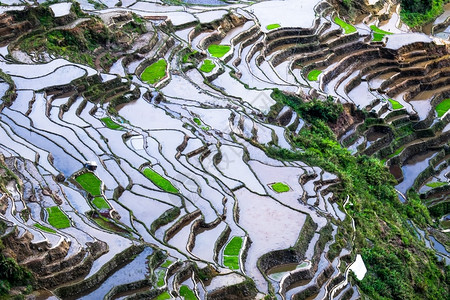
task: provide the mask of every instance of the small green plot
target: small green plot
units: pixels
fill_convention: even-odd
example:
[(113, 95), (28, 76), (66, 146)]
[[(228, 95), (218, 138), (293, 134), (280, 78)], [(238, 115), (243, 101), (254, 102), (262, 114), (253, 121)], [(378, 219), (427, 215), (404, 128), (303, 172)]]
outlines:
[(401, 146), (403, 147), (398, 148), (395, 152), (388, 156), (389, 158), (393, 158), (392, 157), (396, 156), (402, 152), (404, 148), (404, 146)]
[(192, 120), (198, 125), (201, 126), (201, 124), (202, 124), (200, 119), (196, 117)]
[(101, 120), (105, 125), (107, 127), (111, 129), (118, 130), (118, 129), (122, 129), (123, 127), (116, 123), (109, 117), (103, 117), (105, 118), (101, 118)]
[(309, 81), (316, 81), (318, 80), (318, 76), (323, 72), (320, 70), (312, 70), (308, 73), (307, 77)]
[(275, 192), (280, 193), (286, 192), (290, 190), (289, 186), (283, 183), (279, 182), (278, 182), (271, 185), (272, 188)]
[(62, 212), (58, 206), (55, 206), (47, 208), (48, 215), (49, 213), (48, 221), (52, 226), (58, 229), (61, 229), (70, 227), (70, 222), (67, 216)]
[(168, 292), (165, 292), (161, 294), (154, 299), (158, 300), (163, 300), (170, 299), (172, 298)]
[(166, 270), (164, 269), (160, 270), (159, 270), (156, 275), (157, 275), (157, 287), (160, 287), (164, 286), (165, 283), (164, 278), (165, 280)]
[(271, 30), (281, 27), (281, 25), (276, 23), (274, 24), (270, 24), (266, 26), (267, 31), (268, 30)]
[(239, 256), (224, 256), (224, 265), (229, 268), (233, 270), (235, 270), (239, 269)]
[(90, 172), (86, 172), (86, 173), (80, 175), (75, 178), (76, 181), (80, 184), (82, 188), (92, 195), (95, 196), (101, 195), (101, 180), (94, 174)]
[(98, 209), (111, 209), (111, 208), (107, 201), (102, 197), (95, 197), (92, 202)]
[(174, 193), (178, 193), (179, 191), (172, 185), (170, 181), (166, 179), (156, 172), (149, 168), (145, 168), (143, 171), (144, 175), (157, 186), (163, 190), (169, 192)]
[(388, 100), (391, 104), (393, 109), (395, 110), (403, 108), (404, 106), (397, 101), (393, 99), (388, 99)]
[(180, 292), (179, 290), (180, 296), (181, 296), (186, 300), (197, 300), (197, 297), (196, 297), (194, 292), (187, 286), (186, 285), (182, 285), (180, 288)]
[(426, 186), (433, 188), (435, 188), (448, 185), (448, 183), (446, 182), (429, 182), (431, 183), (427, 183)]
[(160, 60), (154, 63), (147, 67), (141, 75), (141, 79), (146, 82), (153, 84), (157, 82), (166, 76), (166, 73), (167, 63), (164, 59), (160, 59)]
[(380, 29), (376, 26), (375, 25), (371, 25), (370, 28), (371, 28), (373, 32), (380, 34), (387, 35), (391, 35), (394, 33), (386, 31), (385, 31), (381, 29)]
[(224, 56), (231, 48), (229, 45), (219, 45), (213, 44), (208, 47), (208, 52), (214, 57), (220, 58)]
[(200, 69), (203, 72), (208, 73), (212, 71), (216, 65), (210, 60), (209, 59), (205, 59), (205, 60), (201, 66)]
[(242, 237), (236, 236), (231, 239), (231, 240), (227, 245), (225, 248), (224, 253), (224, 255), (227, 255), (238, 256), (240, 252), (240, 250), (242, 246), (243, 241)]
[(342, 28), (344, 29), (345, 34), (348, 34), (353, 33), (357, 31), (355, 27), (353, 25), (349, 24), (342, 20), (338, 17), (335, 17), (334, 22)]
[(450, 98), (448, 99), (446, 99), (441, 102), (436, 106), (436, 110), (438, 115), (438, 117), (442, 117), (450, 108)]
[(37, 223), (33, 225), (35, 227), (43, 231), (51, 233), (56, 233), (56, 231), (52, 229)]
[(166, 268), (170, 266), (173, 262), (174, 261), (168, 260), (167, 260), (160, 266)]
[(370, 27), (373, 32), (373, 41), (382, 41), (385, 35), (389, 35), (393, 34), (393, 33), (385, 31), (380, 29), (376, 26), (375, 25), (371, 25)]

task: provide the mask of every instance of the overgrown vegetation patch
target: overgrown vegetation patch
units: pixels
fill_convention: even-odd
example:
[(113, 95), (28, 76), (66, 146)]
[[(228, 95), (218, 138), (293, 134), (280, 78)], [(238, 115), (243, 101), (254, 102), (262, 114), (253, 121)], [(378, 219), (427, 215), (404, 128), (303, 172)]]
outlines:
[(102, 197), (95, 197), (92, 201), (92, 202), (95, 206), (96, 207), (101, 210), (104, 209), (111, 209), (111, 208), (107, 201)]
[(170, 181), (163, 177), (161, 175), (149, 168), (145, 168), (143, 171), (144, 175), (157, 186), (163, 190), (167, 192), (174, 193), (179, 193), (178, 189), (175, 188)]
[(48, 221), (52, 226), (58, 229), (62, 229), (70, 227), (70, 221), (66, 215), (64, 214), (58, 206), (55, 206), (47, 208), (48, 215), (49, 213)]
[(81, 187), (93, 196), (97, 196), (101, 195), (101, 180), (94, 174), (90, 172), (86, 172), (76, 177), (75, 180), (79, 183)]
[(208, 52), (214, 57), (219, 58), (223, 57), (226, 53), (230, 51), (231, 47), (228, 45), (219, 45), (213, 44), (208, 47)]
[(450, 108), (450, 98), (448, 99), (446, 99), (439, 103), (436, 107), (436, 109), (438, 117), (442, 117)]
[(229, 242), (225, 248), (224, 253), (224, 255), (239, 255), (241, 247), (242, 247), (243, 240), (242, 237), (236, 236), (229, 241)]
[(344, 29), (344, 33), (347, 34), (353, 33), (357, 31), (355, 27), (352, 25), (347, 23), (338, 17), (335, 17), (334, 20), (334, 22), (342, 28)]
[(146, 82), (152, 84), (153, 84), (159, 81), (166, 76), (166, 74), (167, 62), (163, 59), (161, 59), (146, 68), (141, 75), (141, 79)]
[(402, 21), (406, 23), (409, 27), (417, 27), (423, 25), (432, 21), (443, 12), (444, 3), (449, 2), (445, 0), (400, 0), (401, 9), (400, 14)]
[[(368, 270), (363, 280), (358, 283), (363, 293), (370, 299), (442, 299), (447, 297), (449, 292), (448, 280), (450, 270), (439, 266), (434, 252), (426, 247), (424, 243), (418, 239), (406, 220), (411, 220), (422, 228), (432, 225), (428, 209), (424, 206), (416, 193), (408, 193), (408, 203), (403, 204), (399, 201), (395, 189), (396, 181), (379, 159), (362, 155), (353, 155), (346, 149), (341, 146), (325, 120), (330, 119), (326, 114), (321, 118), (309, 118), (307, 126), (304, 126), (297, 136), (292, 136), (294, 144), (302, 151), (293, 151), (276, 147), (267, 147), (266, 152), (269, 156), (283, 160), (298, 160), (321, 168), (338, 176), (341, 182), (335, 188), (334, 194), (342, 205), (348, 195), (352, 204), (347, 207), (347, 211), (354, 220), (356, 228), (354, 244), (354, 248), (359, 249)], [(283, 103), (291, 103), (299, 115), (303, 116), (301, 99), (294, 100), (292, 95), (277, 94), (277, 99)], [(336, 238), (342, 248), (349, 240), (352, 234), (348, 226), (340, 226)]]
[(56, 233), (56, 231), (50, 228), (37, 223), (33, 225), (35, 227), (46, 232), (52, 233)]
[(239, 256), (224, 256), (224, 265), (232, 270), (238, 270), (239, 268)]

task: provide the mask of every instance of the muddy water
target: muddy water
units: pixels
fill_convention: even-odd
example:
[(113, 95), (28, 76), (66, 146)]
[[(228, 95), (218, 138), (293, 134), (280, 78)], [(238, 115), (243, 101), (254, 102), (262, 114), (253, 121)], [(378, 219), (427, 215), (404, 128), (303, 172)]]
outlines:
[[(404, 179), (401, 183), (396, 186), (396, 190), (397, 189), (404, 194), (413, 184), (418, 175), (428, 166), (430, 159), (438, 152), (434, 151), (430, 151), (426, 152), (420, 153), (411, 157), (404, 162), (401, 169), (404, 177)], [(393, 173), (394, 177), (397, 175)]]

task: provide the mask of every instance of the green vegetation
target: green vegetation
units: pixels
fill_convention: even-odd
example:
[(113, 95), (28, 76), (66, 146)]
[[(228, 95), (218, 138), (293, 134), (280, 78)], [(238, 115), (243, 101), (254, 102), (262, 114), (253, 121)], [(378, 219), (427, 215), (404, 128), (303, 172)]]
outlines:
[(63, 213), (59, 207), (60, 206), (55, 206), (47, 208), (48, 215), (49, 213), (48, 221), (52, 226), (58, 229), (62, 229), (70, 227), (70, 221), (67, 216)]
[(334, 20), (334, 22), (342, 28), (344, 29), (344, 33), (347, 34), (353, 33), (357, 31), (355, 27), (352, 25), (345, 22), (338, 17), (335, 17)]
[(320, 70), (312, 70), (308, 73), (307, 77), (309, 81), (316, 81), (318, 80), (318, 76), (323, 72)]
[(124, 128), (115, 122), (109, 117), (103, 117), (105, 118), (101, 118), (101, 120), (105, 125), (107, 127), (111, 129), (118, 130)]
[(224, 265), (232, 270), (238, 270), (239, 268), (239, 256), (224, 256)]
[(5, 73), (0, 69), (0, 78), (4, 80), (9, 86), (8, 90), (5, 93), (2, 98), (2, 100), (6, 103), (12, 103), (12, 102), (17, 96), (15, 86), (15, 84), (10, 75)]
[(432, 21), (443, 12), (443, 7), (444, 3), (449, 1), (439, 0), (402, 0), (400, 3), (401, 7), (400, 16), (403, 22), (405, 22), (408, 26), (413, 27), (417, 27), (423, 25)]
[(308, 102), (306, 102), (297, 97), (293, 95), (287, 95), (283, 93), (280, 90), (276, 89), (272, 92), (271, 97), (280, 103), (287, 105), (291, 107), (298, 112), (301, 117), (306, 121), (313, 121), (317, 119), (327, 122), (335, 122), (338, 118), (343, 110), (342, 105), (335, 103), (333, 98), (329, 97), (325, 100), (320, 100), (314, 99)]
[(180, 296), (181, 296), (186, 300), (197, 300), (197, 297), (196, 297), (194, 292), (187, 286), (186, 285), (182, 285), (180, 288), (180, 292), (179, 290)]
[(192, 120), (196, 123), (196, 124), (200, 126), (202, 124), (200, 119), (196, 117)]
[(224, 253), (223, 262), (226, 267), (228, 267), (233, 270), (239, 269), (239, 256), (243, 241), (242, 237), (236, 236), (234, 236), (228, 243), (224, 250)]
[(205, 60), (201, 66), (200, 69), (203, 72), (208, 73), (212, 71), (216, 65), (210, 60), (209, 59), (205, 59)]
[(275, 192), (280, 193), (286, 192), (290, 190), (289, 186), (283, 183), (279, 182), (278, 182), (271, 185), (272, 188)]
[(52, 233), (56, 233), (56, 231), (50, 228), (37, 223), (33, 225), (35, 227), (46, 232)]
[(166, 269), (161, 269), (156, 272), (157, 283), (157, 287), (161, 287), (164, 286), (165, 282)]
[(111, 209), (111, 208), (107, 201), (102, 197), (95, 197), (92, 201), (92, 202), (97, 208), (101, 210), (102, 209)]
[(395, 151), (395, 152), (388, 156), (388, 158), (391, 158), (398, 155), (404, 150), (404, 146), (403, 146), (399, 148)]
[(237, 256), (239, 255), (241, 247), (242, 247), (243, 240), (242, 237), (236, 236), (232, 238), (225, 248), (224, 253), (224, 255)]
[(177, 193), (179, 192), (171, 183), (171, 182), (166, 179), (156, 172), (149, 168), (145, 168), (143, 171), (143, 174), (158, 187), (167, 192), (173, 193)]
[(190, 61), (191, 61), (191, 57), (197, 54), (199, 52), (196, 50), (192, 51), (190, 51), (183, 55), (182, 58), (182, 63), (186, 63)]
[(403, 108), (404, 106), (397, 101), (393, 99), (388, 99), (388, 100), (391, 104), (393, 109), (395, 110)]
[(384, 37), (385, 35), (389, 35), (393, 34), (393, 33), (385, 31), (380, 29), (376, 26), (375, 25), (371, 25), (370, 27), (373, 32), (373, 41), (381, 41)]
[(441, 102), (436, 106), (436, 110), (438, 115), (438, 117), (442, 117), (450, 108), (450, 98), (448, 99), (446, 99)]
[(153, 233), (159, 228), (162, 226), (166, 225), (174, 220), (179, 216), (181, 212), (179, 207), (174, 207), (166, 211), (157, 219), (152, 223), (150, 228), (152, 233)]
[(266, 26), (267, 31), (268, 30), (271, 30), (281, 27), (281, 25), (276, 23), (274, 24), (270, 24)]
[[(25, 268), (18, 265), (16, 261), (13, 258), (7, 257), (2, 253), (0, 253), (0, 299), (23, 299), (23, 297), (17, 296), (17, 298), (13, 298), (7, 295), (11, 288), (18, 286), (29, 286), (28, 290), (31, 290), (31, 285), (33, 280), (32, 273)], [(0, 242), (0, 250), (3, 250), (3, 246)]]
[(161, 294), (156, 297), (156, 300), (163, 300), (170, 299), (172, 298), (168, 292), (167, 291)]
[(231, 48), (230, 46), (226, 45), (219, 45), (213, 44), (208, 47), (208, 51), (213, 57), (220, 58), (224, 56)]
[(94, 174), (90, 172), (86, 172), (76, 177), (75, 180), (79, 183), (81, 187), (93, 196), (97, 196), (101, 195), (101, 180)]
[(431, 183), (427, 183), (426, 186), (433, 188), (435, 188), (448, 185), (448, 183), (446, 182), (429, 182)]
[(166, 268), (170, 266), (173, 262), (174, 261), (168, 260), (167, 260), (160, 266)]
[(166, 76), (166, 74), (167, 62), (163, 59), (161, 59), (147, 67), (141, 75), (141, 79), (146, 82), (153, 84), (159, 81)]
[[(364, 279), (358, 283), (363, 294), (370, 299), (445, 299), (449, 293), (449, 269), (445, 273), (443, 265), (438, 264), (434, 252), (426, 247), (416, 236), (406, 221), (408, 219), (423, 228), (432, 224), (428, 210), (421, 202), (418, 194), (408, 193), (408, 203), (402, 204), (398, 199), (395, 189), (396, 181), (385, 166), (376, 158), (363, 155), (353, 155), (339, 144), (324, 118), (309, 118), (307, 126), (304, 126), (297, 136), (292, 136), (293, 143), (302, 151), (293, 151), (276, 147), (267, 147), (266, 152), (269, 156), (285, 160), (300, 160), (312, 166), (318, 166), (339, 176), (340, 182), (334, 189), (336, 200), (342, 204), (348, 195), (352, 204), (346, 207), (348, 212), (354, 219), (356, 228), (354, 247), (360, 250), (368, 271)], [(335, 240), (341, 249), (349, 242), (352, 234), (347, 225), (341, 223)], [(295, 102), (292, 95), (277, 94), (277, 100), (283, 103), (303, 103), (300, 99)], [(303, 117), (303, 110), (296, 110), (299, 115)]]

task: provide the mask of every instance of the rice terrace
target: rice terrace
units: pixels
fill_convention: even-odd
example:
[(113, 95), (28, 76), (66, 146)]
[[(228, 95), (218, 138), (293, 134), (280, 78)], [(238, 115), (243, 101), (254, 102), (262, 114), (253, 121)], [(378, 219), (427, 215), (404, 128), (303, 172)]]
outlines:
[(450, 282), (450, 2), (442, 0), (241, 0), (54, 0), (50, 1), (0, 0), (0, 299), (228, 299), (232, 300), (269, 299), (450, 299)]

